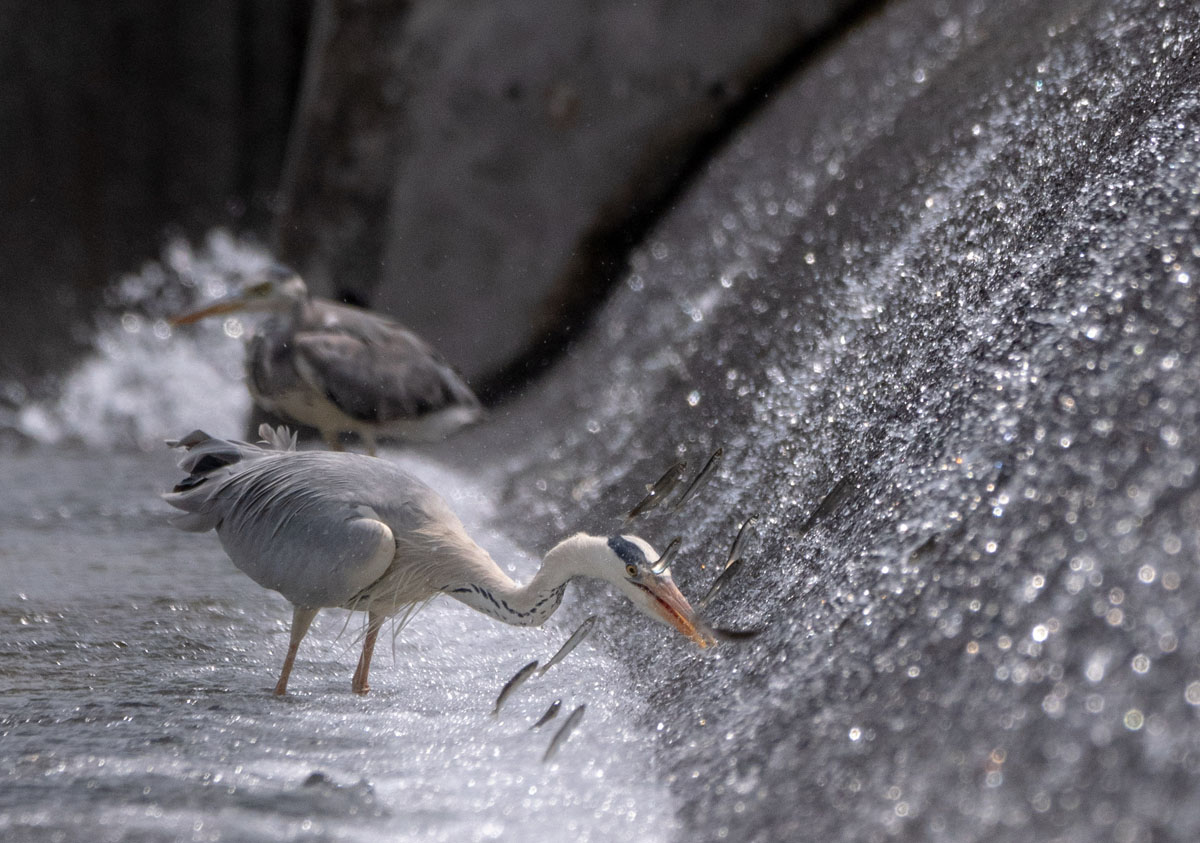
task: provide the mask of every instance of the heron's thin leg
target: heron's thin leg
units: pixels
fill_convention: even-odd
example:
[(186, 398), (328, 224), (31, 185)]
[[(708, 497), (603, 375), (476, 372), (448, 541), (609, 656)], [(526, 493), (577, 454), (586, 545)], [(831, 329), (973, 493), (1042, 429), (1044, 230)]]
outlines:
[(341, 441), (340, 435), (338, 431), (321, 430), (321, 434), (328, 448), (332, 451), (344, 451), (344, 447)]
[(306, 634), (319, 609), (296, 606), (293, 610), (293, 617), (290, 632), (290, 640), (288, 649), (280, 676), (274, 691), (274, 695), (285, 695), (289, 677), (293, 666), (299, 644)]
[(385, 615), (371, 611), (368, 615), (368, 627), (364, 637), (362, 653), (352, 680), (352, 692), (359, 694), (365, 694), (369, 691), (368, 678), (369, 667), (378, 633), (386, 617)]
[(365, 431), (360, 431), (360, 438), (364, 445), (366, 451), (369, 456), (376, 456), (377, 446), (377, 441), (375, 437), (372, 433)]

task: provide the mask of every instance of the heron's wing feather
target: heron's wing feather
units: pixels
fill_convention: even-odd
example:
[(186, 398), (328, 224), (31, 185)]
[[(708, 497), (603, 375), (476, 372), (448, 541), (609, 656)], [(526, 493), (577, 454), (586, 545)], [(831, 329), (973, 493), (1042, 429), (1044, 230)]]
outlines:
[[(211, 508), (223, 513), (216, 531), (234, 563), (262, 586), (277, 590), (296, 606), (342, 606), (384, 574), (395, 557), (396, 544), (392, 526), (366, 501), (373, 491), (390, 492), (403, 499), (403, 483), (379, 490), (381, 478), (365, 471), (346, 470), (344, 463), (321, 459), (328, 455), (287, 453), (254, 462), (226, 481), (212, 497)], [(403, 527), (403, 519), (394, 519), (397, 528)]]
[(385, 329), (375, 325), (371, 335), (337, 330), (304, 331), (295, 336), (297, 369), (305, 379), (351, 418), (378, 423), (418, 417), (454, 406), (478, 407), (478, 400), (454, 370), (427, 345), (410, 332), (392, 325)]
[(394, 606), (430, 597), (443, 583), (461, 578), (464, 565), (498, 570), (488, 555), (470, 540), (457, 517), (434, 490), (390, 462), (364, 456), (313, 451), (271, 451), (212, 440), (213, 451), (237, 451), (243, 458), (196, 476), (196, 483), (166, 496), (168, 501), (185, 512), (177, 525), (194, 531), (214, 528), (235, 565), (264, 587), (277, 590), (295, 605), (353, 607), (369, 586)]

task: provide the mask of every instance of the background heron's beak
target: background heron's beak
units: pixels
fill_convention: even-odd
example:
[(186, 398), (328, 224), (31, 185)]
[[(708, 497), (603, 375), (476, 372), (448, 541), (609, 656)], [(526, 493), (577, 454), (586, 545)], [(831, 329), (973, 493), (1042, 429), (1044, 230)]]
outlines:
[(173, 326), (178, 326), (192, 323), (211, 316), (233, 312), (244, 308), (247, 304), (247, 300), (243, 294), (237, 295), (222, 299), (204, 308), (169, 318), (167, 323)]
[(700, 647), (705, 648), (717, 642), (705, 624), (698, 619), (693, 609), (668, 575), (656, 578), (643, 587), (654, 599), (653, 607), (658, 616)]

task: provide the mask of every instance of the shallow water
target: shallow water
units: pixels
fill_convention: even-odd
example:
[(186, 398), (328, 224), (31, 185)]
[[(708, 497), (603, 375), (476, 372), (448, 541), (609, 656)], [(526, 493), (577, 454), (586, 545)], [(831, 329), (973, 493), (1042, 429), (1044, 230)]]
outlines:
[[(4, 840), (459, 840), (668, 839), (676, 829), (673, 802), (654, 766), (654, 733), (645, 727), (645, 691), (608, 652), (602, 628), (546, 676), (528, 681), (494, 720), (490, 714), (497, 692), (517, 668), (533, 658), (548, 659), (585, 614), (572, 596), (542, 630), (508, 627), (447, 599), (432, 602), (393, 641), (382, 635), (367, 698), (349, 692), (364, 615), (326, 609), (304, 642), (286, 699), (270, 694), (286, 647), (290, 607), (279, 595), (263, 590), (232, 566), (213, 534), (185, 534), (167, 524), (173, 510), (158, 497), (180, 475), (168, 449), (129, 447), (188, 432), (196, 407), (123, 395), (132, 412), (109, 400), (99, 415), (79, 410), (112, 383), (135, 384), (165, 338), (124, 321), (104, 328), (99, 352), (73, 375), (56, 404), (26, 410), (22, 427), (36, 444), (0, 456), (0, 566), (7, 582), (0, 603), (0, 833)], [(389, 450), (383, 457), (401, 462), (444, 494), (479, 541), (519, 580), (530, 576), (538, 564), (493, 527), (488, 477), (467, 477), (408, 454)], [(213, 361), (240, 357), (240, 344), (216, 331), (180, 341), (173, 354), (157, 357), (158, 376), (181, 378)], [(219, 366), (204, 398), (207, 427), (236, 434), (246, 400), (236, 372), (222, 375)], [(588, 710), (580, 726), (549, 764), (540, 758), (568, 711), (585, 702)], [(555, 698), (564, 701), (560, 717), (535, 733), (529, 728)]]
[[(496, 720), (489, 715), (496, 693), (517, 667), (534, 657), (549, 658), (579, 619), (569, 608), (542, 630), (509, 628), (449, 600), (431, 603), (394, 641), (394, 659), (384, 636), (367, 698), (349, 692), (362, 615), (324, 611), (302, 647), (288, 698), (276, 699), (270, 693), (287, 641), (288, 604), (250, 582), (226, 559), (214, 535), (188, 535), (167, 526), (168, 508), (156, 494), (176, 473), (167, 453), (114, 455), (39, 449), (4, 459), (5, 476), (16, 479), (0, 495), (0, 556), (9, 584), (0, 600), (0, 835), (5, 839), (354, 839), (482, 840), (520, 833), (523, 839), (664, 839), (673, 827), (671, 800), (655, 783), (650, 736), (632, 725), (646, 705), (621, 665), (605, 654), (599, 637), (511, 698)], [(423, 464), (415, 468), (442, 489), (498, 558), (518, 558), (514, 573), (526, 576), (536, 565), (486, 526), (487, 509), (462, 478)], [(540, 759), (562, 718), (533, 734), (528, 728), (556, 697), (566, 710), (586, 702), (587, 717), (550, 764)]]

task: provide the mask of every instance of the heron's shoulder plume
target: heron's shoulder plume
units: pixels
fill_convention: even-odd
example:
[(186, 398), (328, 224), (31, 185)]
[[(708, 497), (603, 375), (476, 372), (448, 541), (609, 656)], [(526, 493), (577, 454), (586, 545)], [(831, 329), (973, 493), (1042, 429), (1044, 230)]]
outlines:
[(261, 443), (270, 449), (281, 451), (296, 451), (298, 434), (290, 431), (284, 424), (274, 428), (267, 423), (263, 423), (258, 430)]

